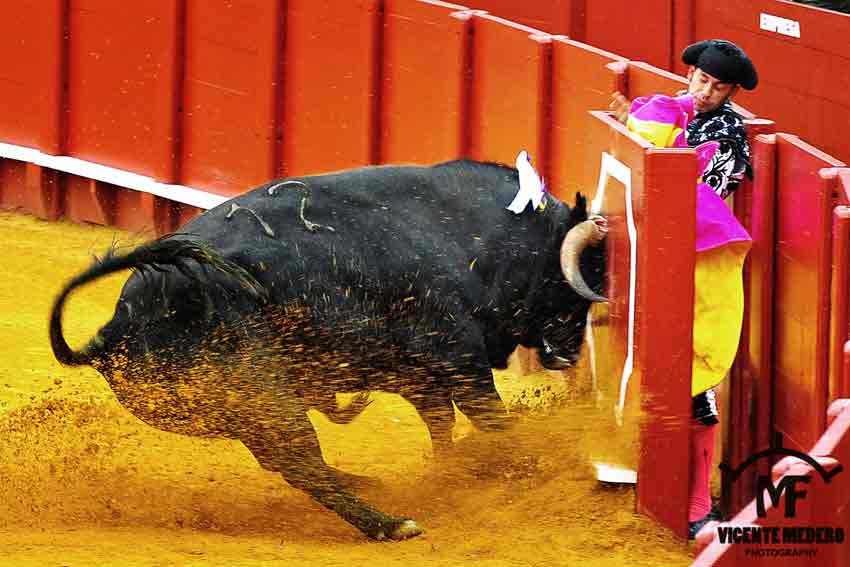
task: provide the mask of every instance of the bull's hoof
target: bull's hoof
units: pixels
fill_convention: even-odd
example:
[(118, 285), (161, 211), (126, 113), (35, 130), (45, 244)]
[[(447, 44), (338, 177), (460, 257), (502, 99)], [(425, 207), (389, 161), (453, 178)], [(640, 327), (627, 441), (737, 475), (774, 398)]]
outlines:
[(394, 526), (388, 533), (382, 529), (378, 531), (374, 538), (379, 541), (387, 541), (385, 540), (399, 541), (411, 538), (419, 535), (424, 532), (414, 521), (409, 519), (407, 520), (403, 520)]

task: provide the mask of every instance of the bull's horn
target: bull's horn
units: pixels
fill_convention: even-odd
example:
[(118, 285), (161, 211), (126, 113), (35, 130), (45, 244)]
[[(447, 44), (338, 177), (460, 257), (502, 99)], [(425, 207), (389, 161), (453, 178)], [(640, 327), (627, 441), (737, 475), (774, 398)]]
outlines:
[(587, 284), (581, 274), (579, 260), (584, 249), (589, 245), (595, 244), (602, 240), (607, 234), (607, 230), (603, 217), (595, 216), (578, 224), (569, 230), (562, 243), (560, 255), (561, 269), (568, 283), (579, 295), (592, 302), (606, 302), (607, 298), (594, 292)]

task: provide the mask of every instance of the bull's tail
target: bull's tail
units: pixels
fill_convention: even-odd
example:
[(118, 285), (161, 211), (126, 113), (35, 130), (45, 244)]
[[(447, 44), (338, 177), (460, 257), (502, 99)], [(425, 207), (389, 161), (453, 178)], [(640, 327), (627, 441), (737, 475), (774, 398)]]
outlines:
[(91, 364), (102, 348), (102, 341), (98, 336), (80, 351), (74, 351), (65, 340), (62, 327), (62, 312), (66, 300), (73, 290), (109, 274), (129, 269), (143, 272), (148, 270), (163, 271), (165, 266), (172, 266), (190, 279), (199, 279), (199, 275), (190, 269), (191, 261), (214, 269), (233, 277), (240, 286), (259, 299), (266, 299), (266, 290), (251, 274), (242, 267), (201, 242), (189, 239), (184, 235), (168, 235), (136, 248), (128, 253), (120, 255), (114, 247), (102, 259), (97, 259), (91, 267), (68, 282), (56, 299), (51, 312), (49, 328), (51, 346), (55, 357), (63, 365), (74, 366)]

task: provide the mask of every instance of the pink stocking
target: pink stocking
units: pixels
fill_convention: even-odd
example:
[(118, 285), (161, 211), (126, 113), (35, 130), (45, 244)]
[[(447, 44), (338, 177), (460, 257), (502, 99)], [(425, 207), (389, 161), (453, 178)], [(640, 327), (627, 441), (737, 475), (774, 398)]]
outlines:
[(695, 521), (704, 517), (711, 510), (710, 482), (715, 440), (716, 425), (705, 425), (698, 421), (691, 421), (690, 459), (689, 514), (689, 522)]

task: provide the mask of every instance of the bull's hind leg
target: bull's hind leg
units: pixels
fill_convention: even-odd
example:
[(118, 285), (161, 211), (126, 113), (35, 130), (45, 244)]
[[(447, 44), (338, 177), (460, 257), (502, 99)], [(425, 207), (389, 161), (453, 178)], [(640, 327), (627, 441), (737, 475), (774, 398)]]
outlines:
[(401, 540), (419, 535), (422, 531), (413, 520), (390, 516), (371, 507), (348, 492), (336, 471), (324, 463), (316, 434), (304, 411), (295, 413), (279, 420), (273, 407), (270, 412), (260, 411), (257, 419), (251, 419), (240, 439), (252, 453), (263, 468), (279, 472), (290, 485), (307, 493), (324, 506), (337, 514), (369, 537), (376, 540)]

